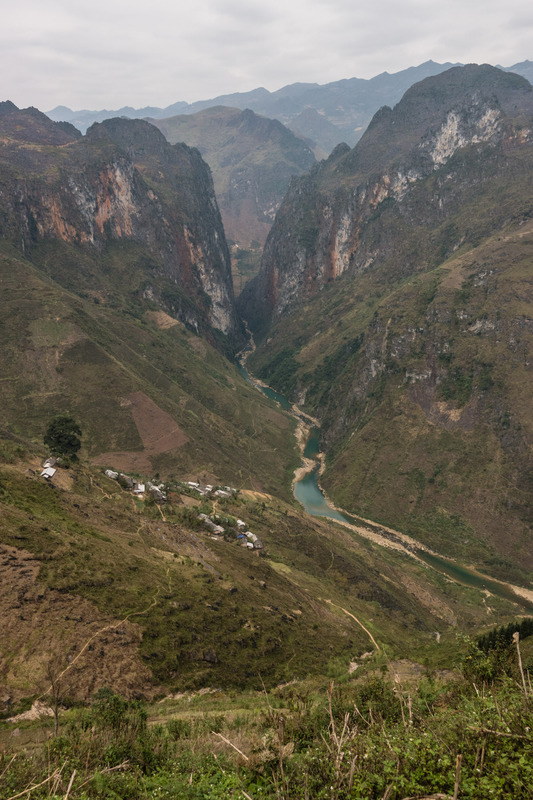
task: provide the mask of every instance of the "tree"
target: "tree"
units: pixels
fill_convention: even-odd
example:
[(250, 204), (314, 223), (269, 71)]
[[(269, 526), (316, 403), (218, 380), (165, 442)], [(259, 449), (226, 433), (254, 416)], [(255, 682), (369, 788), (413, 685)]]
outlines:
[(54, 455), (61, 455), (75, 457), (81, 446), (81, 442), (80, 438), (82, 432), (79, 426), (72, 417), (67, 414), (60, 414), (51, 419), (44, 437), (44, 442), (50, 449)]
[(54, 738), (57, 738), (59, 730), (59, 713), (66, 689), (66, 685), (64, 676), (68, 669), (65, 665), (65, 660), (60, 656), (54, 656), (48, 662), (46, 668), (45, 676), (46, 680), (49, 685), (46, 693), (49, 697), (54, 717)]

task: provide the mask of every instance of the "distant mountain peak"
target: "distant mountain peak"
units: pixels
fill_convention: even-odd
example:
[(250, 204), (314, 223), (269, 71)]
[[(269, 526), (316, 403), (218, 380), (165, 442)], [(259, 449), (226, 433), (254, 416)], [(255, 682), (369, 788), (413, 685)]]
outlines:
[(17, 106), (11, 101), (7, 100), (8, 101), (0, 101), (0, 114), (4, 114), (19, 110)]

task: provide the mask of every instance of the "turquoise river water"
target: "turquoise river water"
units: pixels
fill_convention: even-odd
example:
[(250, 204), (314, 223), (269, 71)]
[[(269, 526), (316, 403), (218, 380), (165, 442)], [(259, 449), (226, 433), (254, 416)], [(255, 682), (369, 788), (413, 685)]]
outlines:
[[(320, 488), (318, 480), (320, 463), (318, 459), (319, 449), (319, 428), (311, 428), (304, 451), (304, 457), (316, 461), (316, 466), (294, 484), (294, 495), (296, 499), (310, 515), (361, 526), (362, 521), (346, 512), (342, 512), (332, 507)], [(428, 565), (440, 573), (463, 585), (481, 590), (486, 590), (494, 595), (518, 604), (521, 608), (533, 613), (533, 604), (523, 597), (515, 593), (510, 586), (491, 579), (445, 557), (419, 549), (415, 554)], [(284, 409), (297, 416), (288, 400), (278, 392), (254, 380), (243, 365), (239, 363), (239, 370), (248, 382)]]

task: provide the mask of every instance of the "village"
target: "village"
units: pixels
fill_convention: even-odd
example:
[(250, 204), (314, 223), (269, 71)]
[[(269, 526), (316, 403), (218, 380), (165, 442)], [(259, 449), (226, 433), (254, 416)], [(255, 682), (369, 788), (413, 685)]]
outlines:
[[(249, 530), (245, 521), (217, 513), (212, 511), (211, 514), (199, 513), (197, 519), (207, 531), (211, 539), (217, 540), (221, 538), (227, 541), (232, 541), (248, 550), (259, 551), (263, 549), (263, 543), (257, 535)], [(104, 473), (109, 479), (117, 482), (123, 490), (128, 491), (141, 502), (150, 497), (158, 506), (167, 503), (167, 486), (163, 483), (156, 483), (152, 481), (143, 482), (122, 472), (106, 469)], [(215, 486), (192, 481), (176, 482), (175, 489), (188, 495), (196, 495), (207, 500), (213, 500), (215, 509), (217, 500), (226, 500), (237, 496), (238, 489), (227, 486)], [(50, 457), (43, 462), (41, 476), (48, 482), (53, 483), (53, 478), (61, 464), (61, 459)]]

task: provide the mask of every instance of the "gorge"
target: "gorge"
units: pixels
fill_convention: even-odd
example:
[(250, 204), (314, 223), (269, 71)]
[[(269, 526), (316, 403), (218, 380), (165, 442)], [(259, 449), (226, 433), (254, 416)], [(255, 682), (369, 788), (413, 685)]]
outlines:
[[(19, 548), (23, 550), (37, 582), (30, 602), (47, 605), (75, 655), (83, 645), (88, 621), (99, 630), (135, 615), (136, 668), (130, 673), (122, 656), (120, 689), (129, 694), (216, 685), (258, 687), (258, 671), (269, 688), (293, 673), (312, 674), (363, 655), (370, 634), (384, 652), (450, 665), (459, 649), (458, 633), (477, 631), (530, 611), (531, 552), (531, 320), (533, 91), (526, 79), (489, 67), (468, 66), (442, 72), (413, 86), (393, 109), (382, 108), (354, 148), (342, 144), (307, 173), (293, 178), (268, 236), (260, 272), (235, 301), (229, 251), (210, 172), (196, 148), (167, 141), (153, 125), (143, 120), (112, 119), (93, 125), (83, 137), (72, 126), (53, 122), (34, 109), (0, 106), (1, 281), (2, 537), (13, 653), (17, 646)], [(45, 456), (42, 437), (52, 415), (62, 412), (75, 417), (83, 433), (79, 462), (59, 468), (55, 483), (45, 484), (38, 468)], [(305, 454), (323, 453), (320, 484), (338, 512), (312, 507), (318, 487), (311, 475), (296, 484), (313, 518), (295, 502), (290, 481), (300, 464), (292, 405), (321, 429)], [(245, 318), (258, 344), (246, 361), (251, 373), (288, 401), (278, 407), (247, 382), (234, 360), (246, 342)], [(104, 475), (106, 469), (165, 487), (166, 504), (137, 498)], [(19, 699), (30, 694), (28, 673), (11, 676), (7, 649), (0, 667), (4, 687)], [(88, 658), (78, 692), (84, 701), (109, 673)], [(233, 536), (239, 518), (265, 546), (252, 556)], [(194, 498), (188, 484), (236, 489), (230, 498)], [(24, 656), (42, 682), (44, 659), (33, 638)], [(200, 520), (218, 514), (226, 536), (212, 537)], [(85, 611), (65, 621), (61, 594)], [(250, 127), (280, 131), (245, 114), (231, 116)]]

